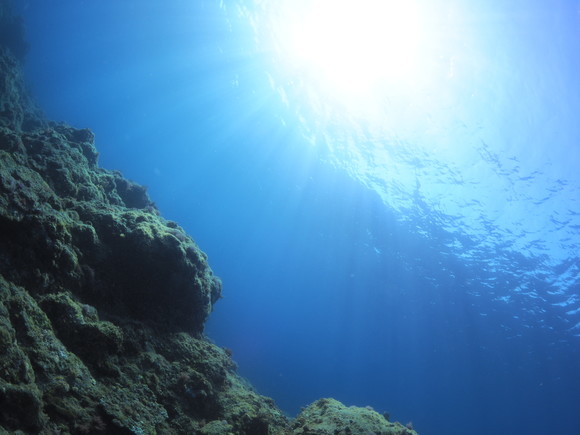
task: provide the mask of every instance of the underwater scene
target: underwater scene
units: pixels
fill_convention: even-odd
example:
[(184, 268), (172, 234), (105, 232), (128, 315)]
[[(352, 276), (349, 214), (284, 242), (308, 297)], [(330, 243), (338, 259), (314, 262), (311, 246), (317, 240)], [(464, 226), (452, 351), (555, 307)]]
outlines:
[(0, 5), (0, 92), (1, 194), (0, 307), (0, 432), (43, 433), (350, 434), (501, 435), (580, 434), (580, 2), (528, 0), (333, 0), (1, 0)]

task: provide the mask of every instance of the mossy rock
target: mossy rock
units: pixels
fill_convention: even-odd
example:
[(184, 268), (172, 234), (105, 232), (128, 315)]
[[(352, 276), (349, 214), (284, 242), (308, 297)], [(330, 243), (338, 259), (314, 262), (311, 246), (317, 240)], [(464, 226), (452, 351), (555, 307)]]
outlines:
[(18, 429), (33, 432), (38, 432), (42, 427), (46, 418), (42, 411), (42, 402), (40, 393), (35, 386), (13, 385), (0, 381), (0, 427), (10, 430), (14, 430)]
[(200, 431), (201, 434), (206, 435), (234, 435), (233, 426), (229, 424), (226, 420), (214, 420), (204, 425)]
[(397, 422), (389, 422), (386, 418), (370, 408), (348, 407), (335, 399), (325, 398), (315, 402), (301, 412), (292, 424), (292, 434), (297, 435), (356, 435), (363, 434), (386, 435), (417, 435), (415, 431)]

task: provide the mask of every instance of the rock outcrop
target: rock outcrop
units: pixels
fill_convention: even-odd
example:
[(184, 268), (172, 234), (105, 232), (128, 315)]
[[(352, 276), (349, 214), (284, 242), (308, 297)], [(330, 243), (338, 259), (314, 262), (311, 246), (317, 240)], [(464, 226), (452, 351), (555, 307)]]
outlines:
[(0, 0), (0, 21), (13, 23), (16, 34), (0, 36), (0, 433), (87, 434), (363, 434), (412, 434), (413, 430), (389, 422), (377, 413), (363, 408), (346, 408), (337, 402), (325, 399), (310, 406), (293, 422), (286, 418), (271, 399), (259, 395), (238, 375), (229, 351), (212, 344), (203, 334), (204, 323), (221, 293), (221, 284), (208, 265), (206, 256), (177, 223), (163, 219), (143, 187), (124, 178), (119, 172), (100, 169), (92, 132), (44, 120), (26, 93), (20, 74), (18, 58), (24, 46), (16, 21), (11, 21), (4, 2)]
[(337, 400), (328, 398), (320, 399), (304, 409), (292, 423), (292, 435), (329, 435), (342, 434), (409, 435), (416, 434), (412, 428), (412, 422), (404, 426), (398, 422), (390, 422), (387, 415), (381, 415), (369, 407), (363, 408), (351, 406), (347, 407)]

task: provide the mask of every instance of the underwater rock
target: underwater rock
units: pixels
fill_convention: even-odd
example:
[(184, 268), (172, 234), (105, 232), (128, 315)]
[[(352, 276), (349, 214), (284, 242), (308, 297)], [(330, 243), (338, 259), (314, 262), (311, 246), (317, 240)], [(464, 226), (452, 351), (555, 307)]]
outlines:
[(391, 423), (384, 416), (369, 408), (347, 407), (337, 400), (327, 398), (320, 399), (304, 409), (292, 423), (292, 434), (299, 435), (344, 435), (353, 434), (396, 435), (417, 435), (415, 431), (397, 422)]
[(9, 54), (11, 53), (0, 45), (0, 94), (2, 97), (0, 100), (0, 127), (7, 127), (16, 130), (29, 130), (38, 127), (42, 122), (38, 110), (32, 103), (26, 92), (22, 81), (18, 63), (14, 57)]
[[(208, 315), (221, 293), (221, 284), (207, 264), (206, 256), (178, 225), (161, 218), (143, 188), (122, 178), (118, 172), (107, 171), (97, 167), (93, 136), (90, 132), (48, 122), (40, 131), (20, 132), (0, 126), (0, 230), (6, 235), (0, 254), (6, 260), (0, 264), (0, 273), (15, 283), (31, 289), (37, 295), (71, 290), (84, 301), (112, 315), (125, 316), (151, 323), (156, 322), (170, 328), (184, 329), (199, 334)], [(16, 259), (27, 264), (26, 270), (11, 263)]]
[[(327, 398), (308, 407), (292, 424), (276, 406), (273, 400), (258, 394), (238, 374), (230, 352), (211, 343), (203, 334), (205, 321), (221, 295), (221, 283), (209, 267), (206, 256), (177, 223), (163, 219), (143, 187), (124, 178), (119, 172), (99, 168), (93, 132), (44, 120), (26, 94), (15, 51), (22, 48), (16, 35), (0, 35), (0, 266), (0, 433), (143, 434), (244, 434), (249, 435), (358, 433), (359, 428), (387, 434), (408, 434), (399, 425), (377, 420), (378, 414), (361, 408), (348, 408)], [(0, 22), (7, 19), (6, 0), (0, 0)]]

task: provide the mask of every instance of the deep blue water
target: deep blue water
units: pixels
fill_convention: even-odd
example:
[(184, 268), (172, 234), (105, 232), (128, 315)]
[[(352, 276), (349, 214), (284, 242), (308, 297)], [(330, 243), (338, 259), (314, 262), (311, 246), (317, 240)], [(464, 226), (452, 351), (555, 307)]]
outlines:
[(319, 89), (318, 82), (291, 64), (270, 37), (278, 28), (277, 1), (142, 1), (20, 0), (30, 44), (25, 73), (33, 93), (50, 118), (95, 130), (101, 166), (120, 170), (128, 177), (146, 186), (165, 217), (180, 222), (209, 256), (210, 266), (224, 280), (224, 297), (216, 306), (205, 331), (209, 337), (232, 350), (240, 372), (291, 416), (316, 398), (332, 396), (348, 405), (371, 406), (405, 423), (411, 419), (421, 434), (580, 434), (580, 170), (580, 77), (580, 4), (574, 1), (416, 2), (430, 33), (417, 80), (387, 84), (373, 94), (381, 102), (371, 112), (335, 101)]

